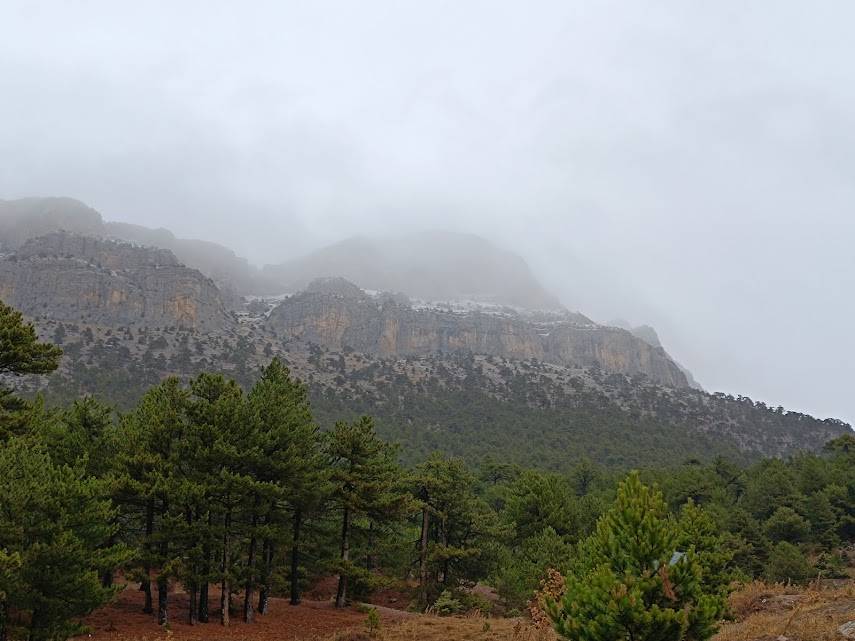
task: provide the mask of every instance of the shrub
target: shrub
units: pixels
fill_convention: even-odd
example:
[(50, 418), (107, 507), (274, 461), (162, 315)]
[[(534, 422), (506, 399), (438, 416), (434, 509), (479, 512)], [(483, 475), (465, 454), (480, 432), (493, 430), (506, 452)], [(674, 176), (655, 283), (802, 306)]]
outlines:
[(785, 541), (781, 541), (772, 548), (769, 558), (764, 570), (764, 576), (768, 581), (777, 582), (783, 582), (804, 583), (813, 575), (813, 570), (810, 564), (798, 547)]
[(447, 616), (461, 613), (464, 608), (460, 600), (456, 599), (449, 590), (444, 590), (436, 600), (431, 608), (436, 615), (441, 616)]

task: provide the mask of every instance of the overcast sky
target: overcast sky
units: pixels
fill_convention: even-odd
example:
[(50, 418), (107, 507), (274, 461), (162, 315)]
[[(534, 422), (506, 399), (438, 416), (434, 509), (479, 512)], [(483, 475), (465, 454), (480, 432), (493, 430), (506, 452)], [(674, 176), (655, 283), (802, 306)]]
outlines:
[(522, 254), (566, 304), (604, 322), (616, 318), (655, 325), (669, 350), (709, 389), (733, 392), (817, 414), (855, 420), (855, 37), (855, 3), (772, 0), (539, 2), (455, 1), (169, 2), (4, 0), (0, 5), (0, 198), (63, 194), (84, 200), (109, 218), (171, 228), (178, 235), (220, 241), (257, 263), (274, 262), (345, 236), (430, 228), (475, 232)]

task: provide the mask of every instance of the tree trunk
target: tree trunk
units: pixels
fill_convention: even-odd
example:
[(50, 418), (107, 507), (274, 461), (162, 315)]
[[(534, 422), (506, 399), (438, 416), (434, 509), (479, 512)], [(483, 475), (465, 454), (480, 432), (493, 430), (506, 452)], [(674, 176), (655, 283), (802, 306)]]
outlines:
[(166, 625), (168, 622), (168, 579), (161, 573), (160, 573), (157, 580), (158, 598), (158, 624), (162, 626)]
[(209, 600), (209, 583), (206, 581), (201, 584), (199, 591), (198, 606), (198, 619), (200, 623), (209, 623), (209, 608), (208, 604)]
[(420, 597), (423, 606), (427, 607), (427, 556), (429, 529), (429, 511), (426, 505), (422, 513), (422, 519), (420, 540), (419, 547), (419, 585)]
[[(158, 622), (162, 627), (168, 623), (168, 577), (164, 574), (162, 565), (165, 563), (168, 557), (168, 551), (169, 543), (167, 538), (164, 536), (160, 546), (161, 568), (158, 577), (157, 583), (158, 589)], [(168, 509), (168, 502), (163, 498), (162, 507), (161, 520), (165, 519)]]
[(5, 599), (0, 599), (0, 641), (7, 641), (7, 618), (8, 614), (7, 605)]
[[(141, 583), (140, 588), (145, 594), (143, 612), (149, 614), (153, 612), (152, 597), (150, 574), (151, 569), (147, 559), (144, 568), (145, 577)], [(153, 533), (154, 507), (153, 498), (147, 502), (146, 511), (146, 521), (145, 525), (146, 547), (150, 556), (151, 548), (151, 537)]]
[[(102, 587), (107, 588), (112, 586), (113, 580), (113, 568), (105, 568), (101, 576), (101, 583)], [(107, 544), (108, 547), (112, 547), (115, 543), (116, 535), (112, 534), (108, 539)]]
[(188, 587), (189, 603), (188, 621), (191, 626), (198, 624), (198, 614), (197, 610), (198, 600), (198, 584), (193, 580)]
[(243, 612), (243, 618), (245, 623), (252, 623), (254, 619), (254, 612), (252, 600), (254, 589), (254, 572), (255, 558), (257, 543), (257, 512), (258, 498), (256, 495), (251, 520), (251, 531), (248, 549), (247, 564), (247, 576), (245, 584), (245, 592)]
[[(442, 523), (442, 536), (443, 546), (447, 549), (449, 545), (449, 541), (447, 525), (447, 518), (443, 518)], [(446, 585), (448, 581), (449, 561), (447, 553), (443, 562), (442, 581), (443, 585)]]
[(226, 513), (224, 521), (222, 564), (221, 603), (221, 614), (220, 618), (222, 626), (229, 626), (231, 598), (230, 592), (231, 588), (229, 580), (230, 562), (231, 564), (229, 547), (230, 543), (231, 512), (230, 508)]
[(273, 543), (271, 539), (267, 538), (263, 541), (262, 562), (262, 572), (258, 603), (258, 612), (263, 615), (268, 613), (269, 609), (269, 603), (270, 589), (269, 582), (272, 569), (273, 549)]
[(212, 530), (213, 522), (213, 515), (209, 510), (208, 517), (208, 529), (203, 547), (203, 571), (204, 579), (200, 587), (198, 611), (198, 618), (201, 623), (209, 623), (209, 583), (211, 568), (211, 557), (212, 553), (210, 543), (207, 537)]
[[(190, 625), (194, 625), (198, 622), (197, 607), (198, 578), (197, 568), (195, 564), (190, 569), (190, 578), (188, 587), (189, 599), (188, 620)], [(192, 534), (193, 514), (192, 509), (188, 507), (186, 511), (186, 520), (188, 527), (188, 531)]]
[(341, 549), (341, 553), (342, 571), (339, 578), (335, 604), (337, 608), (345, 607), (347, 594), (349, 551), (349, 538), (350, 510), (345, 507), (343, 515)]
[(369, 524), (366, 559), (366, 571), (371, 572), (374, 568), (374, 522), (372, 519)]
[(31, 614), (30, 622), (29, 631), (28, 637), (29, 641), (38, 641), (38, 636), (36, 633), (37, 628), (39, 624), (39, 619), (40, 615), (38, 611), (34, 609)]
[(300, 531), (302, 519), (302, 510), (296, 510), (294, 515), (293, 530), (293, 535), (291, 553), (290, 596), (290, 605), (299, 605), (301, 600), (300, 596), (299, 581), (299, 553)]

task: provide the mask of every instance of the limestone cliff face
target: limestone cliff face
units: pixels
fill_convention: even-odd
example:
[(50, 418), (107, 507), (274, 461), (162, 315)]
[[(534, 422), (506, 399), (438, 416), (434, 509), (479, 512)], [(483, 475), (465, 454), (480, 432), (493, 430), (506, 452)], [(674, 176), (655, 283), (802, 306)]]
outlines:
[(145, 248), (118, 242), (59, 232), (27, 241), (18, 251), (0, 261), (0, 298), (29, 315), (64, 321), (114, 326), (126, 325), (173, 326), (213, 330), (222, 328), (231, 322), (217, 288), (211, 280), (195, 270), (182, 266), (168, 250)]
[(644, 374), (657, 383), (674, 387), (687, 387), (686, 377), (661, 348), (654, 347), (622, 329), (577, 323), (572, 320), (554, 320), (550, 322), (537, 322), (518, 315), (476, 312), (460, 313), (429, 309), (417, 309), (388, 298), (317, 291), (306, 291), (287, 299), (273, 310), (267, 320), (267, 326), (286, 338), (312, 342), (337, 351), (347, 348), (360, 352), (382, 356), (416, 356), (460, 352), (492, 355), (517, 360), (536, 360), (562, 365), (592, 367), (624, 374)]

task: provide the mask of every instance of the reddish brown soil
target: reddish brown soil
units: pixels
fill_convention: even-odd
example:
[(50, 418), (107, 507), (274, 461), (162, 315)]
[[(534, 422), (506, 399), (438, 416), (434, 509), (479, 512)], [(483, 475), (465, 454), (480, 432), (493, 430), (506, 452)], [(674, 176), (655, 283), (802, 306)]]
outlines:
[[(210, 624), (188, 625), (188, 596), (181, 591), (171, 591), (169, 595), (169, 630), (159, 627), (154, 615), (142, 613), (143, 595), (132, 582), (121, 592), (113, 603), (91, 614), (84, 622), (91, 628), (91, 633), (78, 638), (99, 641), (118, 640), (125, 641), (136, 640), (173, 639), (177, 641), (218, 640), (287, 641), (323, 638), (341, 630), (365, 628), (366, 615), (355, 608), (336, 609), (330, 601), (305, 600), (300, 606), (291, 606), (287, 599), (271, 598), (270, 611), (267, 615), (257, 615), (253, 624), (244, 624), (239, 614), (231, 616), (231, 625), (227, 628), (219, 625), (219, 590), (211, 587), (210, 601), (211, 605)], [(409, 613), (383, 608), (377, 608), (384, 625), (407, 617)]]

